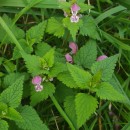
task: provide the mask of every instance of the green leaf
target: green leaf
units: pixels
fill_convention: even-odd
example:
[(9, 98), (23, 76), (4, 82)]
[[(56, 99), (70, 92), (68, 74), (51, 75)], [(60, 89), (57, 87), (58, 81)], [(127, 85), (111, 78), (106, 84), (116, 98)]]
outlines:
[(71, 34), (74, 41), (76, 40), (76, 35), (79, 29), (82, 25), (82, 20), (80, 19), (78, 23), (73, 23), (69, 20), (71, 19), (67, 17), (68, 18), (64, 18), (63, 21), (64, 26), (70, 31), (70, 35)]
[(46, 62), (48, 66), (48, 67), (52, 67), (54, 63), (54, 57), (55, 49), (53, 48), (49, 50), (43, 57), (43, 58)]
[(80, 94), (77, 94), (75, 99), (76, 109), (75, 107), (77, 116), (77, 121), (78, 127), (81, 127), (85, 122), (85, 121), (89, 119), (92, 113), (93, 114), (95, 112), (97, 107), (98, 107), (98, 103), (96, 98), (95, 98), (90, 95), (82, 93), (78, 93)]
[(22, 117), (19, 112), (14, 109), (15, 108), (9, 107), (8, 110), (7, 115), (6, 113), (5, 118), (16, 121), (22, 121)]
[(0, 130), (8, 130), (9, 127), (7, 121), (3, 120), (0, 119)]
[(80, 65), (84, 67), (85, 68), (90, 68), (93, 63), (95, 62), (97, 55), (97, 49), (95, 40), (90, 40), (86, 43), (87, 44), (80, 48), (80, 49), (76, 54), (76, 56), (74, 58), (74, 62), (78, 65)]
[(67, 97), (66, 98), (64, 104), (65, 111), (68, 116), (74, 125), (76, 129), (77, 128), (78, 130), (77, 123), (77, 117), (75, 107), (75, 96), (69, 96)]
[(20, 103), (22, 98), (23, 84), (24, 77), (23, 76), (18, 79), (10, 86), (1, 93), (0, 100), (1, 101), (4, 103), (5, 103), (9, 106), (13, 107), (14, 108), (18, 107)]
[(78, 86), (74, 80), (71, 75), (68, 71), (64, 71), (66, 72), (60, 73), (57, 77), (57, 79), (67, 86), (67, 87), (74, 88), (78, 88)]
[(88, 15), (82, 17), (83, 23), (83, 24), (80, 28), (80, 34), (84, 36), (88, 36), (94, 39), (100, 40), (100, 37), (97, 31), (97, 29), (94, 19), (90, 16), (86, 16)]
[(27, 42), (32, 45), (32, 44), (41, 42), (41, 41), (43, 37), (47, 22), (45, 21), (44, 21), (40, 23), (39, 24), (32, 27), (27, 31), (26, 36)]
[(42, 73), (42, 71), (43, 71), (41, 62), (40, 57), (37, 56), (24, 53), (22, 53), (22, 57), (23, 57), (27, 68), (30, 74), (31, 73), (34, 77), (34, 75), (38, 75)]
[(90, 73), (82, 69), (68, 63), (67, 65), (71, 75), (72, 76), (74, 81), (75, 81), (78, 86), (79, 87), (83, 89), (89, 88), (89, 87), (92, 77)]
[(59, 38), (63, 36), (64, 34), (65, 29), (64, 31), (64, 25), (63, 27), (61, 20), (62, 22), (62, 18), (57, 18), (57, 19), (53, 17), (51, 17), (48, 21), (47, 27), (46, 31), (50, 34), (54, 34), (53, 35), (58, 37)]
[(51, 46), (49, 44), (42, 42), (44, 43), (39, 43), (38, 42), (37, 47), (35, 51), (36, 55), (42, 57), (51, 49)]
[[(4, 13), (3, 17), (2, 17), (5, 22), (11, 30), (17, 39), (21, 39), (24, 38), (24, 34), (25, 35), (23, 30), (19, 28), (15, 25), (12, 27), (13, 20), (10, 18), (5, 14)], [(2, 41), (4, 37), (5, 38), (6, 33), (4, 29), (3, 31), (3, 29), (0, 24), (0, 41)], [(5, 43), (12, 42), (12, 41), (7, 35), (6, 39), (4, 39), (4, 41)]]
[(3, 117), (7, 114), (8, 110), (8, 106), (4, 103), (0, 102), (0, 117)]
[(114, 71), (114, 69), (116, 65), (116, 63), (118, 59), (118, 55), (113, 55), (115, 56), (112, 56), (101, 61), (98, 61), (93, 64), (91, 68), (92, 73), (95, 74), (100, 71), (102, 72), (102, 79), (103, 81), (107, 81), (111, 79), (112, 77), (112, 75)]
[[(33, 50), (32, 46), (28, 45), (25, 39), (21, 39), (20, 41), (19, 39), (19, 42), (22, 47), (23, 49), (24, 47), (24, 51), (28, 54), (30, 54)], [(13, 53), (13, 59), (17, 59), (22, 57), (20, 52), (19, 49), (20, 48), (15, 47)]]
[(18, 127), (24, 130), (49, 130), (45, 124), (43, 124), (41, 120), (35, 110), (30, 106), (24, 106), (20, 108), (19, 112), (20, 112), (23, 119), (22, 123), (20, 120), (20, 122), (18, 121), (15, 123), (19, 126)]
[(51, 77), (55, 77), (60, 73), (66, 71), (67, 71), (67, 67), (66, 64), (60, 63), (61, 62), (56, 62), (50, 70), (49, 73), (50, 78)]
[(47, 83), (43, 83), (43, 90), (41, 92), (37, 92), (34, 90), (32, 91), (31, 96), (31, 101), (30, 103), (33, 107), (34, 106), (38, 103), (48, 98), (50, 94), (51, 95), (55, 92), (55, 88), (53, 84), (49, 82), (45, 82)]
[(108, 100), (121, 102), (125, 102), (126, 100), (126, 98), (120, 93), (115, 89), (114, 89), (112, 85), (106, 82), (102, 82), (99, 86), (96, 92), (97, 96), (101, 98), (101, 99), (105, 99), (106, 100), (107, 99)]

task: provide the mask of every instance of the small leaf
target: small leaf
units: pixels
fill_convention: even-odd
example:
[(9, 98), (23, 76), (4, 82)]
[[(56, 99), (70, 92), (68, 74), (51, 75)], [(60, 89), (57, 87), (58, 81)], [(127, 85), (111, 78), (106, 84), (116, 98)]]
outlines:
[(13, 107), (14, 108), (18, 107), (21, 101), (23, 88), (23, 83), (24, 77), (23, 76), (18, 79), (10, 86), (1, 93), (0, 100), (1, 101), (4, 103), (5, 103), (9, 106)]
[(113, 55), (115, 56), (112, 56), (101, 61), (96, 62), (92, 65), (91, 70), (93, 74), (95, 74), (100, 71), (102, 72), (102, 79), (103, 81), (107, 81), (111, 79), (112, 77), (112, 75), (114, 71), (114, 69), (116, 65), (116, 63), (118, 59), (118, 55)]
[(8, 130), (9, 127), (7, 121), (3, 120), (0, 119), (0, 130)]
[(93, 114), (96, 110), (98, 104), (97, 99), (93, 97), (90, 95), (82, 93), (78, 93), (76, 96), (75, 101), (76, 107), (77, 121), (78, 127), (81, 127), (85, 122), (87, 120), (90, 118), (91, 114)]
[(89, 88), (89, 85), (91, 81), (92, 77), (90, 73), (82, 69), (68, 63), (67, 65), (71, 75), (78, 86), (79, 87), (83, 89)]
[(45, 124), (43, 124), (41, 120), (35, 110), (36, 109), (34, 109), (30, 106), (24, 106), (20, 108), (19, 111), (20, 112), (23, 119), (22, 123), (21, 121), (17, 121), (16, 123), (18, 126), (20, 128), (24, 130), (49, 130)]
[(64, 25), (63, 27), (61, 20), (62, 22), (62, 18), (57, 18), (57, 19), (53, 17), (49, 19), (48, 22), (46, 31), (50, 34), (54, 34), (54, 36), (57, 36), (59, 38), (63, 36), (64, 34), (64, 30), (65, 32), (64, 27)]
[(95, 62), (97, 55), (97, 49), (95, 40), (90, 40), (86, 43), (87, 44), (80, 48), (80, 49), (76, 54), (76, 56), (74, 58), (74, 62), (79, 65), (83, 66), (85, 68), (90, 68), (93, 63)]
[(114, 89), (112, 85), (106, 82), (102, 82), (98, 88), (96, 93), (98, 97), (102, 98), (100, 99), (105, 99), (113, 101), (124, 102), (126, 101), (125, 97), (120, 93), (116, 90)]
[(44, 21), (40, 23), (39, 24), (32, 27), (28, 30), (26, 34), (26, 38), (28, 42), (28, 43), (32, 45), (32, 44), (41, 42), (41, 41), (43, 37), (47, 22), (45, 21)]
[(49, 82), (45, 82), (47, 83), (43, 83), (43, 90), (41, 92), (37, 92), (34, 90), (32, 91), (31, 96), (31, 103), (29, 103), (33, 106), (34, 106), (38, 103), (48, 98), (50, 94), (51, 95), (55, 92), (55, 88), (53, 84)]

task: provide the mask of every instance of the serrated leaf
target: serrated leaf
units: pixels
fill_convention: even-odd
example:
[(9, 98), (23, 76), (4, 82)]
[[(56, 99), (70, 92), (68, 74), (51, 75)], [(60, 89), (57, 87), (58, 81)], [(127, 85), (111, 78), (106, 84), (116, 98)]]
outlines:
[(79, 129), (85, 122), (85, 121), (89, 119), (92, 113), (93, 114), (95, 112), (98, 104), (97, 99), (93, 97), (90, 95), (82, 93), (78, 93), (76, 96), (75, 101), (76, 109), (75, 107), (76, 111), (77, 117), (77, 122)]
[(43, 70), (42, 67), (41, 60), (40, 62), (40, 57), (37, 56), (24, 53), (23, 52), (22, 57), (23, 57), (27, 68), (30, 74), (31, 73), (33, 76), (41, 74)]
[(75, 82), (71, 75), (67, 70), (66, 72), (65, 72), (58, 74), (57, 79), (67, 86), (67, 87), (74, 88), (78, 88), (78, 86)]
[(74, 125), (74, 127), (78, 129), (77, 124), (77, 117), (75, 107), (75, 96), (70, 96), (66, 97), (66, 98), (64, 102), (64, 105), (65, 111), (68, 116)]
[(87, 44), (80, 48), (80, 49), (76, 54), (76, 56), (74, 58), (74, 62), (78, 65), (80, 65), (84, 67), (85, 68), (90, 68), (93, 63), (95, 62), (97, 55), (97, 49), (95, 40), (90, 40), (86, 43)]
[(67, 67), (66, 64), (60, 63), (61, 62), (56, 62), (50, 70), (49, 73), (50, 78), (51, 77), (55, 77), (60, 73), (64, 71), (67, 71)]
[[(32, 46), (28, 45), (26, 41), (24, 40), (26, 39), (23, 39), (19, 40), (19, 42), (22, 48), (24, 48), (24, 51), (28, 54), (30, 54), (33, 50)], [(13, 53), (13, 59), (17, 59), (22, 57), (20, 52), (18, 48), (16, 47), (15, 46)]]
[(33, 107), (34, 106), (38, 103), (48, 98), (50, 94), (51, 95), (55, 92), (55, 88), (53, 84), (49, 82), (45, 82), (47, 83), (43, 83), (43, 90), (41, 92), (37, 92), (34, 90), (32, 91), (31, 96), (31, 101), (30, 103)]
[(16, 121), (22, 121), (22, 117), (19, 112), (14, 109), (15, 108), (9, 107), (8, 110), (7, 115), (6, 113), (5, 118)]
[(28, 42), (28, 43), (32, 45), (32, 44), (41, 42), (41, 41), (43, 37), (47, 22), (45, 21), (44, 21), (40, 23), (39, 24), (32, 27), (28, 30), (26, 34), (26, 38)]
[(65, 32), (64, 27), (65, 26), (63, 26), (61, 21), (63, 20), (61, 18), (57, 18), (57, 19), (53, 17), (51, 17), (48, 21), (47, 27), (46, 31), (50, 34), (54, 34), (53, 35), (58, 37), (59, 38), (63, 36), (64, 34), (64, 30)]
[(90, 73), (82, 69), (68, 63), (68, 65), (67, 63), (68, 69), (70, 73), (73, 78), (73, 79), (76, 83), (78, 86), (79, 87), (82, 89), (90, 88), (89, 87), (89, 85), (91, 81), (92, 77)]
[(8, 130), (9, 127), (7, 121), (3, 120), (0, 119), (0, 130)]
[(79, 29), (82, 25), (82, 20), (80, 19), (78, 23), (73, 23), (69, 20), (71, 19), (67, 17), (68, 18), (64, 18), (63, 21), (64, 26), (70, 31), (70, 35), (71, 34), (74, 41), (76, 40), (76, 35)]
[(36, 55), (42, 57), (51, 49), (51, 46), (49, 44), (42, 42), (44, 43), (39, 43), (38, 42), (37, 47), (35, 51)]
[(7, 104), (9, 106), (13, 107), (14, 108), (18, 107), (20, 103), (22, 98), (23, 84), (24, 77), (23, 76), (18, 79), (10, 86), (1, 93), (0, 97), (0, 101)]
[(49, 50), (43, 57), (43, 58), (46, 62), (48, 66), (48, 67), (52, 67), (54, 63), (54, 57), (55, 49), (53, 48)]
[(24, 106), (20, 108), (19, 111), (20, 112), (23, 119), (22, 123), (21, 120), (19, 123), (17, 120), (16, 124), (18, 125), (18, 127), (24, 130), (49, 130), (45, 124), (43, 124), (41, 120), (35, 110), (30, 106)]
[(120, 93), (116, 90), (114, 89), (112, 85), (106, 82), (102, 82), (98, 88), (96, 92), (97, 96), (101, 98), (101, 99), (105, 99), (113, 101), (124, 102), (126, 101), (125, 97)]
[(97, 31), (97, 29), (94, 19), (90, 16), (86, 16), (88, 15), (82, 17), (83, 23), (81, 27), (80, 28), (80, 34), (84, 36), (88, 36), (94, 39), (100, 40), (100, 37)]
[(114, 71), (114, 69), (116, 65), (116, 63), (118, 59), (118, 55), (113, 55), (115, 56), (112, 56), (101, 61), (96, 62), (92, 65), (91, 70), (93, 74), (94, 74), (100, 71), (102, 72), (102, 79), (103, 81), (107, 81), (111, 79), (112, 77), (112, 75)]

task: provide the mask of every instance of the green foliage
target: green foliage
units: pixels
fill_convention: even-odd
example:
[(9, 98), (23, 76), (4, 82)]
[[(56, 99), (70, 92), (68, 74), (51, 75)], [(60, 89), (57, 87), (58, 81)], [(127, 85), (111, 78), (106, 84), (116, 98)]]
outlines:
[(82, 27), (83, 24), (81, 18), (78, 23), (73, 23), (69, 20), (71, 19), (67, 17), (68, 18), (64, 18), (63, 21), (64, 26), (69, 30), (71, 35), (72, 35), (72, 38), (75, 42), (76, 38), (76, 35), (80, 27)]
[(0, 130), (8, 130), (8, 126), (9, 128), (7, 121), (3, 120), (0, 119)]
[(38, 75), (42, 73), (42, 66), (41, 62), (40, 57), (37, 56), (24, 53), (23, 52), (22, 57), (23, 57), (27, 68), (29, 73), (31, 73), (33, 75)]
[[(10, 18), (5, 14), (4, 13), (3, 17), (2, 17), (5, 22), (9, 27), (10, 29), (11, 27), (11, 30), (17, 39), (21, 39), (24, 38), (25, 34), (23, 30), (19, 28), (18, 28), (15, 24), (12, 28), (13, 20)], [(3, 29), (0, 24), (0, 41), (4, 40), (4, 42), (8, 42), (6, 43), (11, 42), (13, 41), (7, 36), (5, 40), (5, 37), (6, 33), (4, 29), (3, 31)]]
[(64, 104), (65, 111), (72, 122), (74, 124), (75, 128), (77, 128), (78, 130), (77, 123), (77, 117), (75, 107), (75, 96), (69, 96), (67, 97), (66, 98)]
[(77, 123), (78, 127), (80, 127), (84, 124), (86, 120), (88, 120), (92, 113), (93, 114), (95, 112), (98, 104), (97, 99), (93, 97), (90, 95), (82, 93), (78, 93), (76, 96), (75, 102), (75, 106), (77, 118)]
[(116, 90), (114, 89), (112, 85), (106, 82), (102, 82), (98, 88), (96, 92), (97, 96), (101, 98), (101, 99), (105, 99), (113, 101), (124, 102), (125, 103), (126, 102), (126, 98), (120, 93)]
[(50, 94), (51, 95), (55, 92), (55, 88), (53, 84), (49, 82), (45, 82), (47, 83), (43, 83), (43, 90), (41, 92), (37, 92), (33, 89), (31, 93), (31, 100), (30, 104), (33, 106), (34, 106), (38, 103), (48, 98)]
[(57, 77), (57, 79), (67, 86), (67, 87), (74, 88), (78, 88), (78, 86), (74, 80), (71, 75), (68, 71), (64, 71), (66, 72), (60, 73)]
[(35, 51), (36, 55), (42, 57), (51, 49), (51, 46), (49, 44), (42, 42), (44, 43), (39, 43), (38, 42), (37, 47)]
[(93, 74), (97, 73), (99, 71), (103, 72), (102, 73), (102, 80), (105, 81), (109, 81), (112, 77), (112, 75), (114, 71), (114, 69), (116, 65), (116, 63), (118, 59), (118, 55), (113, 55), (115, 56), (112, 56), (101, 61), (96, 62), (92, 65), (91, 70)]
[(24, 77), (23, 76), (18, 79), (10, 86), (1, 93), (0, 97), (0, 101), (7, 104), (9, 106), (10, 106), (14, 108), (18, 107), (21, 101), (23, 88), (23, 83)]
[(26, 35), (27, 43), (32, 45), (32, 44), (41, 42), (42, 39), (44, 35), (44, 33), (46, 26), (47, 22), (45, 21), (44, 21), (40, 23), (39, 24), (32, 27), (27, 31)]
[(89, 40), (83, 47), (82, 46), (78, 52), (77, 52), (75, 57), (74, 58), (74, 62), (78, 65), (83, 66), (85, 68), (90, 68), (91, 66), (95, 61), (97, 56), (97, 51), (96, 42), (93, 40)]
[(65, 29), (64, 31), (64, 25), (63, 27), (61, 20), (63, 19), (61, 18), (55, 18), (53, 17), (49, 19), (48, 22), (47, 26), (46, 31), (47, 32), (50, 34), (54, 34), (52, 35), (59, 37), (57, 38), (63, 37), (64, 33)]
[(44, 124), (42, 122), (34, 109), (30, 106), (26, 106), (28, 105), (21, 107), (20, 106), (19, 112), (20, 112), (23, 119), (23, 121), (18, 121), (15, 123), (19, 126), (18, 127), (24, 130), (28, 130), (26, 129), (31, 130), (48, 130), (47, 126)]
[(70, 73), (73, 78), (73, 79), (79, 88), (84, 89), (89, 88), (90, 82), (92, 78), (91, 74), (88, 72), (82, 69), (70, 64), (67, 64), (68, 68)]

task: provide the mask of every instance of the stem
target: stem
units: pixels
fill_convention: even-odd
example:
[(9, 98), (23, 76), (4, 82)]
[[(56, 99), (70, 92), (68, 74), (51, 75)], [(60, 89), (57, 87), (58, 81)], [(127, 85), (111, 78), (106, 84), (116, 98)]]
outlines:
[(53, 95), (50, 96), (50, 97), (54, 104), (57, 109), (66, 121), (69, 125), (71, 129), (72, 130), (76, 130), (74, 126), (68, 117), (59, 104)]
[(100, 2), (101, 1), (97, 0), (98, 11), (101, 12), (101, 9)]

